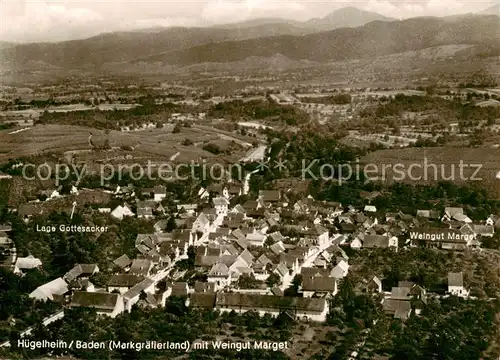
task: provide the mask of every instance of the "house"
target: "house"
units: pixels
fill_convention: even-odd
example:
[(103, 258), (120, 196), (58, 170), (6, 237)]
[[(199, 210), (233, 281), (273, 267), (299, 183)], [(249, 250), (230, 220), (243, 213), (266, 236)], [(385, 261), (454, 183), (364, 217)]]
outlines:
[(473, 232), (477, 235), (481, 236), (482, 237), (493, 237), (495, 230), (493, 225), (480, 225), (474, 224), (473, 227)]
[(137, 217), (141, 219), (150, 219), (154, 218), (152, 208), (137, 208)]
[(66, 281), (62, 278), (57, 278), (45, 284), (40, 286), (30, 293), (29, 297), (39, 301), (55, 300), (63, 295), (68, 292), (68, 285)]
[(365, 235), (362, 241), (363, 246), (361, 247), (366, 248), (388, 248), (392, 247), (397, 249), (398, 245), (398, 241), (396, 237), (391, 237), (384, 235)]
[(210, 228), (210, 221), (205, 213), (201, 213), (196, 219), (193, 224), (191, 228), (192, 233), (193, 232), (199, 232), (203, 234), (209, 232)]
[(206, 188), (200, 187), (199, 191), (198, 191), (197, 195), (200, 200), (208, 199), (210, 195)]
[(231, 184), (228, 189), (229, 196), (234, 197), (241, 196), (243, 193), (243, 188), (241, 185), (237, 184)]
[(385, 221), (389, 223), (389, 222), (393, 222), (397, 220), (398, 216), (398, 213), (393, 213), (389, 212), (385, 214)]
[(402, 300), (398, 300), (390, 298), (388, 299), (384, 299), (382, 303), (383, 308), (386, 313), (394, 316), (394, 318), (399, 319), (403, 321), (407, 320), (411, 314), (412, 309), (410, 301)]
[(167, 193), (166, 190), (165, 186), (161, 185), (157, 186), (155, 186), (153, 190), (154, 196), (154, 201), (159, 202), (160, 202), (164, 199), (165, 199)]
[(197, 293), (206, 293), (215, 294), (216, 290), (215, 283), (204, 282), (200, 281), (196, 281), (194, 287), (194, 292)]
[(304, 298), (317, 297), (326, 297), (335, 296), (338, 291), (338, 281), (335, 277), (316, 276), (312, 277), (307, 277), (303, 278), (302, 286), (302, 290)]
[(217, 216), (223, 215), (221, 216), (226, 216), (228, 212), (229, 201), (227, 198), (223, 197), (217, 197), (213, 199), (213, 204), (215, 208)]
[(132, 262), (129, 272), (130, 274), (134, 275), (145, 276), (149, 276), (151, 271), (153, 267), (153, 263), (151, 260), (145, 259), (134, 259)]
[(96, 310), (97, 314), (110, 316), (112, 319), (124, 311), (124, 300), (120, 294), (97, 292), (76, 291), (73, 296), (69, 305), (71, 308), (80, 307), (92, 308)]
[(267, 236), (260, 231), (256, 229), (253, 229), (253, 231), (248, 233), (245, 238), (248, 243), (249, 244), (253, 246), (258, 246), (260, 247), (264, 246), (265, 240), (266, 240)]
[(175, 282), (172, 286), (171, 296), (180, 297), (187, 297), (190, 292), (190, 289), (188, 283), (184, 282)]
[(231, 278), (231, 274), (227, 265), (221, 262), (214, 264), (208, 273), (207, 282), (211, 282), (216, 284), (216, 288), (219, 289), (229, 286), (232, 280)]
[(377, 212), (377, 210), (375, 206), (371, 205), (366, 205), (364, 208), (364, 212), (368, 212), (373, 213)]
[(464, 214), (464, 212), (463, 208), (453, 207), (446, 207), (445, 210), (444, 217), (443, 215), (442, 221), (451, 220), (460, 221), (458, 222), (472, 223), (472, 221), (469, 217)]
[(114, 266), (115, 265), (122, 270), (126, 270), (132, 263), (132, 260), (125, 254), (123, 254), (123, 255), (113, 261)]
[(378, 277), (374, 276), (366, 285), (366, 288), (367, 292), (374, 293), (382, 293), (382, 283), (380, 279)]
[(107, 291), (111, 293), (114, 292), (118, 292), (123, 295), (133, 287), (139, 283), (144, 280), (145, 277), (131, 274), (114, 274), (110, 279), (107, 284)]
[(330, 244), (329, 232), (326, 228), (321, 225), (314, 225), (312, 228), (302, 231), (302, 234), (305, 236), (312, 237), (314, 241), (313, 242), (314, 245), (319, 247), (319, 248), (323, 249), (327, 248)]
[(463, 272), (454, 273), (449, 271), (448, 276), (448, 292), (449, 294), (461, 297), (466, 297), (469, 295), (469, 291), (464, 288), (463, 276)]
[(495, 215), (491, 214), (486, 221), (486, 225), (494, 226), (496, 229), (500, 228), (500, 217), (497, 215)]
[(198, 207), (198, 204), (194, 203), (195, 204), (178, 204), (177, 207), (177, 211), (180, 212), (184, 211), (190, 214), (191, 214), (195, 213)]
[(42, 266), (42, 263), (40, 259), (36, 258), (31, 255), (27, 256), (29, 257), (22, 257), (24, 258), (18, 257), (17, 259), (14, 266), (14, 273), (21, 273), (23, 269), (24, 270), (28, 270), (40, 267)]
[(274, 243), (274, 244), (270, 246), (270, 250), (275, 254), (278, 255), (285, 252), (285, 250), (286, 250), (283, 242), (282, 241), (278, 241), (280, 242)]
[(130, 207), (126, 204), (122, 205), (124, 206), (119, 205), (111, 212), (111, 216), (119, 220), (123, 220), (123, 218), (128, 216), (131, 217), (135, 215), (132, 211)]
[(76, 291), (82, 291), (95, 292), (95, 288), (94, 284), (91, 283), (89, 279), (77, 279), (68, 284), (69, 291), (72, 293)]
[(257, 311), (261, 316), (265, 314), (269, 314), (276, 317), (283, 312), (287, 311), (295, 316), (296, 319), (324, 322), (329, 310), (327, 299), (311, 298), (290, 297), (267, 295), (235, 293), (217, 293), (215, 308), (222, 312), (229, 312), (234, 311), (238, 313), (243, 313), (249, 311)]
[(134, 286), (124, 294), (123, 293), (123, 297), (125, 304), (125, 308), (129, 313), (131, 310), (133, 305), (139, 301), (141, 294), (145, 293), (146, 294), (155, 294), (155, 283), (153, 279), (145, 278), (144, 280)]
[(35, 205), (31, 204), (24, 204), (19, 207), (17, 212), (19, 217), (25, 220), (26, 221), (28, 221), (31, 217), (41, 215), (43, 212), (43, 210)]
[(208, 246), (200, 246), (196, 248), (195, 265), (197, 267), (202, 267), (209, 268), (218, 262), (222, 255), (222, 249), (217, 246), (210, 245)]
[(425, 219), (436, 220), (440, 218), (439, 212), (434, 210), (417, 210), (416, 217), (419, 218)]
[(188, 301), (186, 302), (186, 306), (199, 309), (212, 310), (215, 308), (216, 300), (216, 294), (214, 293), (199, 293), (195, 292), (190, 295)]
[(331, 271), (330, 274), (331, 277), (336, 277), (334, 278), (341, 279), (348, 275), (349, 266), (348, 263), (344, 260), (342, 258), (337, 264)]
[(229, 197), (229, 190), (227, 186), (223, 184), (219, 183), (212, 183), (214, 184), (210, 184), (207, 188), (207, 192), (208, 192), (210, 196), (217, 197), (225, 197), (227, 200)]
[(99, 269), (97, 265), (95, 264), (76, 264), (71, 270), (66, 273), (63, 277), (68, 283), (73, 281), (77, 278), (82, 276), (83, 277), (89, 277), (98, 273)]
[(281, 192), (278, 190), (260, 190), (259, 193), (259, 198), (263, 200), (266, 203), (276, 203), (280, 201), (281, 199)]

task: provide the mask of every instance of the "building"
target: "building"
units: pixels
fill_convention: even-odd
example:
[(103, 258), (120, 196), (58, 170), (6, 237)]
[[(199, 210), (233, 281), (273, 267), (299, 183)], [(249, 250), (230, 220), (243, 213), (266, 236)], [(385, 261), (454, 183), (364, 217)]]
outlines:
[(124, 204), (124, 206), (119, 205), (111, 212), (111, 216), (119, 220), (123, 220), (124, 217), (129, 216), (131, 216), (130, 217), (135, 215), (132, 211), (130, 207), (126, 204)]
[(328, 303), (326, 299), (315, 298), (283, 297), (269, 295), (234, 293), (219, 293), (216, 297), (216, 309), (220, 311), (227, 312), (234, 311), (238, 313), (243, 313), (249, 311), (257, 311), (260, 315), (269, 314), (273, 316), (277, 316), (283, 312), (287, 312), (293, 314), (296, 319), (325, 322), (329, 309)]
[(14, 273), (21, 273), (23, 269), (24, 270), (27, 270), (37, 268), (43, 265), (40, 259), (36, 258), (31, 255), (30, 255), (27, 257), (22, 258), (18, 257), (14, 266)]
[(229, 201), (227, 198), (223, 197), (217, 197), (213, 199), (213, 204), (215, 208), (217, 216), (221, 216), (220, 215), (226, 216), (228, 212)]
[(166, 196), (166, 190), (165, 186), (163, 186), (159, 185), (161, 186), (155, 186), (153, 191), (154, 193), (154, 201), (159, 202), (161, 202)]
[(139, 283), (144, 280), (144, 277), (131, 274), (114, 274), (110, 279), (107, 284), (107, 291), (110, 293), (117, 292), (123, 295), (133, 287)]
[(463, 274), (462, 272), (454, 273), (450, 272), (449, 274), (448, 272), (448, 292), (449, 294), (461, 297), (466, 297), (469, 295), (469, 291), (464, 288)]
[(68, 292), (68, 285), (63, 278), (57, 278), (47, 283), (40, 286), (30, 293), (29, 297), (39, 301), (56, 300), (60, 297)]
[(72, 299), (69, 305), (71, 307), (84, 307), (96, 309), (97, 314), (109, 316), (113, 318), (115, 317), (124, 311), (124, 303), (123, 298), (120, 294), (97, 292), (76, 291), (73, 295)]

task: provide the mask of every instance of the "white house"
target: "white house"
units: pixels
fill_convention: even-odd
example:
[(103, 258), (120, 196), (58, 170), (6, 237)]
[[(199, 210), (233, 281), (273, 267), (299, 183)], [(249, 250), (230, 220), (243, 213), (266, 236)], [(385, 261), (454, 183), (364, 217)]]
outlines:
[(222, 263), (217, 263), (212, 266), (208, 274), (207, 282), (216, 283), (216, 289), (221, 289), (227, 286), (231, 283), (231, 275), (228, 266)]
[(464, 288), (463, 277), (463, 272), (455, 273), (450, 272), (449, 274), (448, 272), (448, 293), (461, 297), (466, 297), (469, 295), (469, 291)]
[(129, 206), (125, 204), (124, 206), (119, 205), (111, 212), (111, 216), (117, 219), (122, 220), (123, 220), (123, 218), (127, 216), (131, 217), (135, 215), (132, 211)]
[(210, 229), (210, 222), (206, 214), (202, 213), (201, 213), (194, 222), (191, 229), (192, 232), (200, 232), (203, 234), (207, 233)]
[(267, 237), (265, 234), (264, 234), (259, 230), (254, 229), (250, 234), (249, 232), (246, 236), (246, 240), (251, 244), (249, 245), (258, 246), (263, 246)]
[(123, 295), (124, 302), (125, 308), (130, 313), (132, 306), (138, 302), (142, 293), (149, 294), (155, 294), (155, 281), (149, 278), (147, 278), (142, 281), (133, 287)]
[(364, 212), (373, 212), (371, 213), (377, 212), (377, 210), (375, 206), (371, 205), (366, 205), (364, 208)]
[(155, 186), (154, 189), (154, 201), (159, 202), (161, 202), (166, 196), (166, 190), (165, 186), (159, 185), (161, 186)]
[(123, 297), (119, 294), (99, 292), (76, 291), (73, 295), (70, 305), (70, 307), (83, 307), (94, 308), (99, 315), (105, 315), (114, 318), (125, 310)]
[(114, 274), (110, 279), (107, 284), (107, 291), (110, 293), (117, 292), (123, 295), (133, 287), (139, 283), (144, 280), (144, 277), (131, 274)]
[(21, 273), (22, 270), (27, 270), (37, 268), (43, 265), (40, 259), (36, 258), (31, 255), (27, 257), (21, 258), (17, 258), (14, 268), (14, 273)]
[(348, 273), (349, 267), (348, 263), (344, 260), (340, 260), (335, 267), (331, 270), (330, 275), (335, 278), (340, 279), (344, 278)]
[(269, 314), (275, 317), (285, 311), (292, 316), (299, 320), (310, 320), (320, 322), (325, 322), (329, 309), (327, 299), (311, 298), (289, 297), (255, 294), (233, 293), (219, 293), (216, 297), (216, 301), (215, 308), (222, 312), (229, 312), (234, 311), (238, 313), (243, 313), (249, 311), (256, 311), (260, 315)]
[(453, 207), (446, 207), (445, 209), (445, 213), (442, 219), (442, 221), (456, 220), (457, 221), (468, 223), (472, 223), (472, 220), (466, 215), (465, 214), (463, 208)]
[(30, 293), (28, 297), (41, 301), (54, 300), (54, 296), (60, 296), (68, 292), (68, 284), (60, 277), (40, 286)]
[(228, 212), (229, 201), (227, 198), (223, 197), (217, 197), (213, 199), (213, 204), (215, 208), (216, 212), (217, 215), (221, 215), (226, 216)]

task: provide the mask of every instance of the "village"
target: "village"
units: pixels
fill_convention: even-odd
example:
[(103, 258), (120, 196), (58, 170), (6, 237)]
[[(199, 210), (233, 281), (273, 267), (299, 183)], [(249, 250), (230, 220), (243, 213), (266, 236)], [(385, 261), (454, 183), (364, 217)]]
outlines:
[[(481, 251), (481, 240), (493, 237), (500, 227), (500, 217), (493, 215), (481, 222), (473, 222), (461, 208), (446, 207), (444, 213), (422, 209), (413, 214), (397, 213), (380, 213), (373, 204), (361, 208), (333, 202), (317, 201), (310, 196), (291, 203), (287, 193), (280, 190), (261, 190), (256, 198), (241, 203), (235, 202), (246, 190), (243, 184), (231, 181), (199, 189), (197, 203), (177, 204), (175, 216), (176, 230), (166, 231), (169, 220), (161, 203), (167, 194), (164, 185), (144, 190), (127, 188), (128, 198), (115, 208), (97, 208), (95, 212), (121, 221), (130, 216), (154, 222), (154, 232), (138, 234), (135, 243), (137, 256), (133, 258), (123, 255), (115, 259), (105, 271), (111, 274), (106, 287), (96, 287), (91, 279), (102, 270), (95, 264), (77, 264), (63, 276), (34, 289), (28, 296), (41, 302), (49, 300), (57, 302), (62, 306), (51, 321), (64, 317), (64, 308), (93, 307), (99, 314), (115, 317), (124, 312), (133, 311), (134, 306), (161, 307), (172, 297), (182, 297), (188, 307), (239, 313), (250, 311), (277, 316), (283, 313), (298, 321), (324, 322), (330, 310), (329, 300), (337, 294), (344, 278), (352, 271), (347, 253), (385, 249), (397, 253), (416, 247), (433, 248), (439, 251)], [(380, 299), (384, 312), (404, 322), (413, 314), (418, 315), (427, 302), (427, 297), (456, 296), (466, 299), (470, 295), (462, 272), (449, 272), (446, 294), (434, 294), (406, 279), (399, 279), (399, 285), (386, 290), (382, 288), (381, 274), (374, 274), (356, 286), (357, 291), (371, 294)], [(11, 236), (11, 227), (3, 224), (0, 233), (3, 254), (9, 255), (3, 265), (11, 268), (19, 277), (31, 269), (43, 267), (42, 261), (34, 256), (18, 257)], [(26, 223), (31, 222), (30, 204), (16, 210)], [(148, 193), (149, 200), (136, 200), (135, 206), (130, 205), (135, 192)], [(81, 232), (88, 229), (65, 226), (48, 230), (55, 232), (63, 230)], [(118, 188), (112, 195), (122, 199), (123, 189)], [(290, 296), (289, 288), (295, 288), (295, 292)], [(31, 330), (27, 329), (23, 334), (28, 336)], [(1, 346), (10, 346), (8, 341)]]

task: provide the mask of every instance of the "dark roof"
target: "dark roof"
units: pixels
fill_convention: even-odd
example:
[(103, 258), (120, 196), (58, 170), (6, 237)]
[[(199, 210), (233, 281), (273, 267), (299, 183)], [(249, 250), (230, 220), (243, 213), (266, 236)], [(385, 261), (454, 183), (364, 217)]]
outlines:
[(187, 296), (188, 294), (188, 286), (186, 282), (175, 282), (172, 287), (172, 291), (171, 295), (174, 296)]
[(281, 194), (279, 190), (260, 190), (259, 193), (259, 197), (262, 197), (264, 201), (272, 202), (276, 202), (280, 200), (281, 198)]
[(207, 282), (196, 281), (194, 287), (195, 293), (215, 293), (215, 283), (211, 283)]
[(398, 300), (391, 299), (387, 299), (383, 302), (383, 306), (384, 310), (394, 315), (395, 318), (400, 318), (398, 319), (406, 320), (408, 317), (411, 311), (411, 305), (410, 301)]
[(124, 268), (128, 266), (132, 263), (132, 260), (125, 254), (121, 256), (113, 261), (113, 263), (117, 266), (121, 268)]
[(372, 248), (379, 247), (384, 248), (389, 246), (389, 238), (388, 236), (378, 235), (366, 235), (363, 240), (363, 247), (368, 248)]
[(332, 277), (323, 277), (317, 276), (319, 277), (305, 278), (303, 280), (302, 289), (305, 291), (328, 292), (332, 292), (335, 291), (336, 285), (336, 279)]
[(462, 272), (456, 273), (450, 273), (452, 272), (448, 273), (448, 286), (463, 286), (463, 274)]
[(120, 296), (117, 294), (110, 293), (92, 292), (76, 291), (73, 296), (70, 305), (72, 307), (89, 307), (104, 310), (113, 310), (119, 300)]
[(212, 309), (215, 307), (216, 299), (216, 295), (213, 293), (194, 293), (190, 295), (189, 305), (190, 307), (201, 308)]
[(138, 276), (130, 274), (116, 274), (111, 277), (107, 285), (111, 287), (132, 287), (137, 284), (144, 280), (144, 276)]

